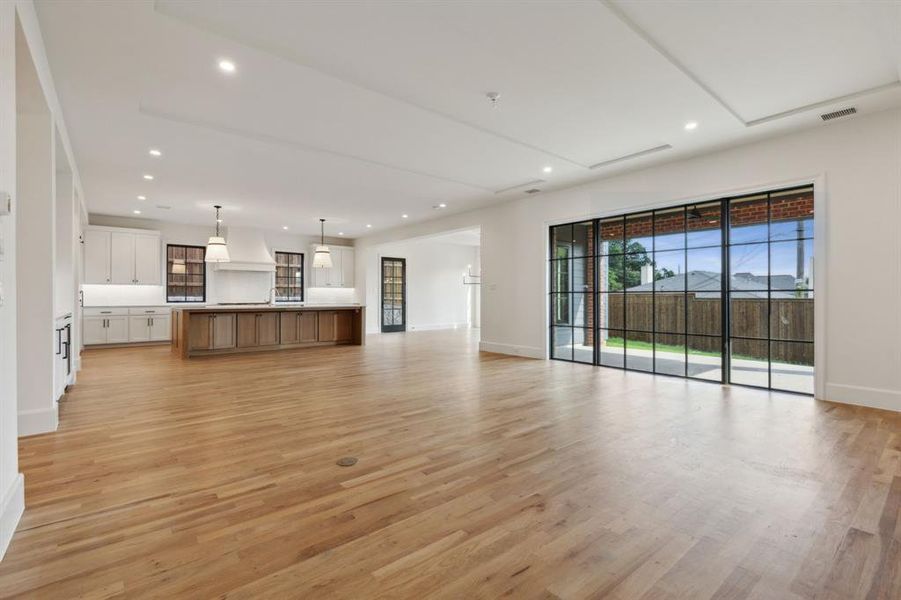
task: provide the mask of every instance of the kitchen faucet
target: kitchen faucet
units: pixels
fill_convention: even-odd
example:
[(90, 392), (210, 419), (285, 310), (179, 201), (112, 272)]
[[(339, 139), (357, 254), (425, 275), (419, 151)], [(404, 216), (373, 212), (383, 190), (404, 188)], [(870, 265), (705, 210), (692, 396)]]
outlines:
[[(269, 290), (267, 294), (268, 295), (266, 303), (272, 303), (276, 301), (279, 296), (279, 291), (277, 286), (272, 286)], [(272, 296), (274, 291), (274, 297)]]

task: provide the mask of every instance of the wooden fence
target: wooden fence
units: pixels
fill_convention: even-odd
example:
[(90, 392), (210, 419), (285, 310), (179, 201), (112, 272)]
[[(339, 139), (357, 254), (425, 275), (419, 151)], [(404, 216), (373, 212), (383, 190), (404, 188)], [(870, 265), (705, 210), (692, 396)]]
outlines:
[[(721, 300), (717, 298), (697, 298), (693, 293), (659, 293), (653, 298), (651, 293), (638, 292), (626, 294), (609, 294), (599, 307), (602, 315), (600, 326), (615, 330), (629, 329), (628, 339), (652, 343), (655, 331), (658, 344), (681, 345), (685, 343), (680, 334), (721, 336)], [(767, 299), (749, 298), (736, 298), (731, 301), (732, 335), (756, 338), (768, 337), (767, 324), (769, 320), (769, 337), (780, 340), (813, 341), (814, 329), (814, 299), (796, 298), (775, 298), (771, 300), (769, 318)], [(777, 341), (772, 344), (772, 360), (805, 365), (813, 365), (813, 344), (795, 344)], [(766, 340), (752, 340), (734, 339), (733, 354), (766, 361), (768, 353)], [(721, 352), (721, 338), (688, 337), (688, 345), (691, 350)]]

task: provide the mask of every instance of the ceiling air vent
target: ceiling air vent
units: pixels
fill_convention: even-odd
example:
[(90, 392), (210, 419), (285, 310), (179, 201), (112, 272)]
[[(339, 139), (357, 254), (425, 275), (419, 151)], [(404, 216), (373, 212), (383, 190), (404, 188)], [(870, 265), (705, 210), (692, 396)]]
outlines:
[(527, 193), (534, 193), (541, 190), (535, 188), (533, 192), (533, 186), (536, 186), (545, 183), (545, 180), (541, 179), (536, 179), (495, 191), (495, 194), (500, 194), (515, 191), (527, 191)]
[(822, 114), (820, 118), (824, 121), (827, 121), (856, 114), (857, 112), (856, 108), (852, 107), (847, 108), (828, 113)]
[(527, 194), (535, 194), (540, 192), (541, 190), (537, 188), (532, 188), (524, 191)]

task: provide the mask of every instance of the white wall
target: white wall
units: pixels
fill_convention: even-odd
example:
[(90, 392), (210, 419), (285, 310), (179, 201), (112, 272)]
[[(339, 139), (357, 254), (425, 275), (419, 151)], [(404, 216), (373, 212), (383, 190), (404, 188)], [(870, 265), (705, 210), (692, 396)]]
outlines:
[(825, 359), (816, 364), (818, 376), (823, 377), (822, 397), (835, 401), (901, 410), (901, 236), (901, 111), (897, 109), (823, 125), (797, 133), (629, 173), (556, 192), (532, 196), (481, 210), (405, 227), (357, 240), (358, 248), (464, 227), (482, 227), (482, 349), (540, 357), (546, 356), (546, 266), (547, 226), (552, 223), (628, 211), (641, 207), (674, 204), (817, 179), (818, 194), (826, 206), (825, 236), (820, 236), (817, 245), (825, 250), (826, 270), (817, 272), (817, 299), (826, 342), (819, 345)]
[[(33, 4), (30, 0), (0, 1), (0, 191), (9, 193), (13, 199), (12, 214), (0, 217), (0, 245), (4, 249), (0, 258), (0, 403), (0, 558), (6, 550), (24, 507), (24, 479), (18, 471), (17, 436), (28, 432), (20, 429), (19, 405), (44, 396), (31, 394), (33, 390), (20, 375), (21, 361), (31, 361), (30, 345), (20, 346), (21, 328), (38, 332), (33, 339), (27, 335), (27, 342), (46, 346), (49, 363), (45, 371), (29, 371), (29, 379), (47, 379), (52, 404), (53, 312), (54, 308), (55, 238), (54, 154), (64, 155), (71, 170), (71, 184), (80, 199), (74, 212), (83, 213), (80, 179), (56, 94)], [(34, 115), (35, 107), (20, 100), (22, 94), (17, 82), (17, 59), (27, 57), (32, 79), (25, 97), (40, 104), (39, 97), (43, 97), (43, 103)], [(26, 310), (17, 299), (17, 295), (35, 284), (43, 291)], [(17, 254), (17, 246), (35, 241), (27, 238), (37, 238), (35, 261)], [(18, 136), (17, 112), (22, 112), (26, 123)], [(54, 142), (52, 132), (54, 124), (58, 127), (59, 143)], [(30, 200), (45, 196), (47, 201), (31, 205)], [(33, 179), (33, 172), (43, 172), (43, 179)], [(46, 316), (40, 323), (32, 317), (39, 314)], [(24, 229), (17, 229), (21, 217)], [(20, 216), (22, 203), (28, 204)], [(46, 320), (47, 336), (41, 334), (45, 326)], [(23, 155), (17, 156), (20, 144)], [(17, 49), (17, 36), (22, 45)]]
[[(55, 241), (54, 282), (54, 312), (57, 317), (73, 311), (74, 305), (74, 263), (73, 240), (74, 231), (73, 222), (75, 215), (73, 208), (74, 199), (71, 173), (64, 171), (57, 170), (56, 175)], [(65, 160), (64, 156), (60, 157), (58, 152), (55, 160)]]
[[(259, 272), (217, 271), (213, 265), (207, 265), (207, 303), (249, 301), (263, 301), (273, 284), (273, 274)], [(161, 269), (165, 269), (166, 244), (181, 244), (205, 246), (215, 227), (194, 226), (155, 220), (92, 214), (89, 218), (90, 225), (96, 225), (161, 231)], [(273, 256), (275, 251), (300, 252), (305, 254), (305, 301), (312, 303), (321, 302), (353, 302), (355, 297), (353, 289), (342, 290), (311, 288), (312, 245), (318, 241), (318, 236), (295, 235), (284, 232), (263, 231), (265, 242)], [(84, 285), (84, 306), (99, 306), (160, 305), (166, 304), (165, 286), (125, 285)], [(344, 239), (326, 238), (327, 244), (351, 246), (353, 241)], [(166, 281), (163, 274), (161, 281)]]
[[(23, 479), (18, 468), (17, 440), (18, 434), (17, 418), (16, 295), (15, 215), (0, 216), (0, 244), (2, 251), (0, 258), (0, 558), (5, 551), (24, 508), (24, 492)], [(8, 2), (0, 2), (0, 191), (14, 194), (16, 187), (16, 98), (15, 73), (15, 33), (16, 27), (15, 6)]]
[(54, 298), (54, 215), (55, 203), (52, 160), (53, 134), (51, 116), (48, 112), (44, 114), (20, 114), (17, 127), (18, 156), (29, 158), (18, 162), (16, 227), (18, 232), (16, 253), (17, 263), (17, 312), (18, 424), (19, 435), (28, 435), (57, 430), (58, 412), (53, 389), (55, 329)]
[(380, 280), (381, 257), (406, 258), (407, 298), (407, 330), (437, 329), (467, 327), (473, 322), (471, 286), (463, 286), (463, 275), (471, 264), (475, 270), (477, 262), (477, 247), (420, 240), (383, 245), (368, 248), (362, 262), (366, 270), (366, 304), (371, 308), (367, 312), (367, 334), (380, 332)]

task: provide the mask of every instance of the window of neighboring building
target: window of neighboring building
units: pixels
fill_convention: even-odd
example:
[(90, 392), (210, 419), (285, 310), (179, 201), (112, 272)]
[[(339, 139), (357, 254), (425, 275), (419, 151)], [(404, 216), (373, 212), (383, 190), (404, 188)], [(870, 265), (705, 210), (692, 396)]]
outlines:
[(192, 246), (168, 244), (167, 249), (167, 302), (205, 302), (206, 276), (205, 248), (201, 246)]
[(275, 285), (276, 289), (276, 302), (301, 302), (304, 298), (304, 286), (303, 275), (304, 257), (303, 253), (283, 252), (275, 251), (276, 263)]

